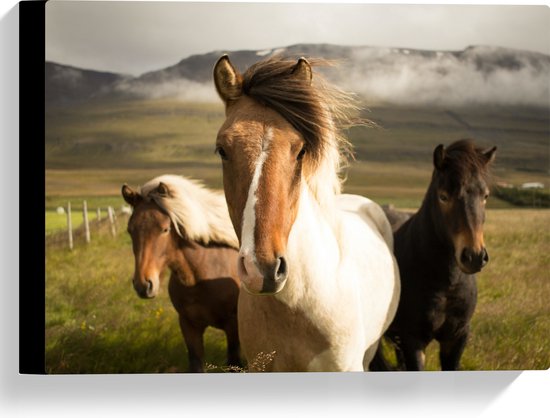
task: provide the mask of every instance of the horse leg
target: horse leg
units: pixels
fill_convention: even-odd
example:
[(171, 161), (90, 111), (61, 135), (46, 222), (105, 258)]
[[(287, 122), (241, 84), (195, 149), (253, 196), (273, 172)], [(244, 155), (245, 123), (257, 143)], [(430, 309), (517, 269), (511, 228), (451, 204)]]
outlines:
[(240, 359), (240, 345), (238, 332), (237, 318), (235, 314), (228, 322), (224, 330), (226, 334), (227, 344), (227, 350), (228, 366), (234, 366), (242, 368), (242, 366)]
[(188, 352), (188, 362), (189, 360), (188, 372), (195, 373), (200, 373), (204, 372), (203, 360), (204, 358), (204, 352), (203, 335), (206, 327), (198, 327), (194, 326), (184, 317), (180, 316), (179, 320), (180, 328), (187, 346)]
[(368, 370), (373, 371), (389, 371), (393, 369), (391, 367), (385, 358), (383, 352), (382, 344), (382, 340), (380, 340), (373, 358), (368, 366)]
[(395, 346), (395, 353), (397, 364), (397, 370), (405, 370), (405, 361), (403, 351), (398, 343)]
[(404, 362), (405, 366), (405, 370), (410, 371), (423, 371), (425, 363), (425, 355), (424, 353), (425, 345), (414, 339), (403, 338), (401, 342), (400, 347)]
[(469, 330), (467, 330), (452, 340), (440, 341), (440, 353), (439, 353), (441, 368), (442, 370), (451, 371), (458, 370), (461, 357), (466, 346), (467, 340), (469, 334)]

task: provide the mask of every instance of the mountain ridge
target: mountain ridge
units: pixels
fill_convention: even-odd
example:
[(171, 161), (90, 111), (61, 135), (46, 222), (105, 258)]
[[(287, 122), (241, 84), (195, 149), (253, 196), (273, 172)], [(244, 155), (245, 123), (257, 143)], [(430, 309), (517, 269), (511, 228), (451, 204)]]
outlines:
[(94, 71), (46, 61), (46, 103), (59, 104), (103, 98), (157, 98), (172, 97), (184, 100), (218, 101), (212, 81), (212, 69), (217, 59), (224, 53), (228, 53), (233, 64), (242, 71), (258, 60), (278, 53), (291, 57), (319, 57), (340, 62), (337, 69), (320, 69), (326, 78), (340, 87), (354, 92), (368, 101), (413, 105), (418, 104), (433, 104), (454, 105), (462, 103), (486, 104), (490, 103), (503, 104), (546, 106), (550, 104), (549, 80), (550, 76), (550, 56), (538, 52), (482, 45), (468, 47), (460, 51), (436, 51), (401, 48), (366, 46), (348, 46), (328, 44), (297, 44), (289, 46), (260, 50), (214, 51), (203, 54), (195, 54), (182, 59), (176, 64), (135, 77), (109, 72)]

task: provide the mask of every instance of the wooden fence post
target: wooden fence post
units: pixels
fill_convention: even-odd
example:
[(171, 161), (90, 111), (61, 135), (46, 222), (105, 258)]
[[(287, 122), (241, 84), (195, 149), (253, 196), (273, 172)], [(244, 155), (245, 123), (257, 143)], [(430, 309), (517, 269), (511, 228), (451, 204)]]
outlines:
[(115, 216), (113, 208), (110, 205), (108, 208), (108, 214), (110, 223), (111, 231), (112, 236), (115, 237), (116, 235), (116, 233)]
[(71, 204), (69, 200), (67, 207), (67, 225), (68, 231), (69, 249), (72, 250), (73, 248), (73, 241), (72, 228), (71, 209)]
[(99, 206), (97, 209), (97, 222), (99, 223), (101, 220), (101, 210)]
[(90, 232), (88, 218), (87, 202), (85, 199), (83, 202), (83, 219), (85, 231), (85, 237), (86, 243), (90, 244)]

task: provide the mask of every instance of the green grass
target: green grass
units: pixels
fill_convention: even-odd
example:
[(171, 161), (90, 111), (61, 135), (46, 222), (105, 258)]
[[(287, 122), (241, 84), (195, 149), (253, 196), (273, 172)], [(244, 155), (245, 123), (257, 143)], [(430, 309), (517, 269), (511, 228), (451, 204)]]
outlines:
[(106, 211), (109, 205), (118, 211), (121, 207), (121, 206), (126, 204), (121, 195), (95, 195), (91, 194), (87, 195), (80, 195), (76, 194), (72, 195), (62, 194), (64, 195), (47, 195), (45, 203), (47, 211), (55, 211), (59, 207), (63, 207), (66, 211), (68, 202), (71, 203), (72, 212), (82, 212), (83, 206), (83, 202), (86, 201), (89, 213), (96, 212), (99, 207), (101, 210), (102, 216), (106, 216)]
[[(222, 185), (220, 162), (213, 152), (216, 134), (223, 120), (223, 108), (221, 104), (184, 103), (172, 100), (152, 100), (148, 101), (93, 102), (78, 106), (47, 108), (46, 116), (46, 208), (52, 210), (61, 205), (65, 206), (68, 198), (77, 206), (82, 199), (88, 199), (90, 207), (110, 205), (118, 209), (121, 205), (120, 190), (123, 183), (136, 187), (161, 174), (179, 174), (202, 180), (209, 187), (220, 189)], [(458, 109), (378, 107), (363, 115), (378, 123), (378, 128), (354, 128), (347, 133), (354, 146), (356, 160), (352, 162), (347, 173), (346, 192), (362, 194), (382, 203), (392, 203), (398, 207), (413, 208), (419, 206), (430, 179), (433, 148), (440, 143), (447, 144), (458, 138), (472, 137), (483, 146), (498, 145), (496, 162), (493, 168), (495, 180), (519, 185), (530, 180), (549, 184), (548, 138), (550, 134), (548, 115), (545, 110), (518, 107), (500, 108)], [(513, 205), (492, 197), (489, 208), (507, 208)]]
[[(151, 100), (147, 101), (93, 102), (73, 107), (54, 107), (46, 109), (46, 204), (48, 209), (55, 209), (54, 205), (66, 204), (65, 197), (76, 199), (108, 197), (111, 206), (118, 207), (123, 202), (118, 198), (122, 184), (127, 183), (135, 187), (160, 174), (173, 173), (201, 179), (209, 187), (222, 188), (222, 179), (219, 159), (214, 153), (215, 138), (224, 116), (222, 104), (185, 103), (171, 100)], [(363, 115), (378, 123), (378, 128), (353, 128), (348, 133), (354, 148), (356, 160), (352, 162), (347, 175), (346, 191), (366, 195), (382, 203), (393, 203), (400, 207), (417, 207), (429, 182), (433, 148), (440, 143), (448, 144), (459, 138), (470, 137), (483, 146), (498, 145), (497, 157), (493, 169), (495, 180), (518, 185), (532, 180), (548, 184), (550, 122), (546, 110), (517, 107), (462, 109), (375, 107)], [(492, 207), (506, 208), (512, 206), (492, 198)]]
[(509, 107), (435, 108), (387, 107), (372, 108), (365, 116), (371, 119), (379, 125), (377, 129), (358, 128), (351, 130), (349, 137), (355, 146), (357, 157), (362, 160), (397, 162), (430, 162), (433, 149), (438, 144), (448, 144), (460, 138), (471, 138), (484, 147), (498, 146), (496, 166), (498, 172), (505, 177), (511, 172), (518, 171), (525, 173), (527, 178), (540, 177), (548, 179), (549, 156), (548, 151), (548, 140), (550, 133), (548, 108), (529, 108), (509, 106)]
[(214, 151), (214, 141), (216, 132), (223, 120), (224, 112), (221, 104), (192, 104), (175, 101), (148, 101), (108, 102), (95, 102), (73, 107), (56, 107), (46, 109), (46, 168), (76, 169), (86, 167), (117, 168), (148, 167), (161, 165), (178, 167), (182, 162), (199, 160), (204, 161), (217, 161)]
[[(96, 236), (89, 245), (76, 241), (73, 252), (64, 247), (47, 247), (46, 256), (46, 372), (51, 373), (142, 373), (183, 372), (187, 370), (187, 352), (178, 325), (177, 314), (168, 298), (165, 279), (159, 296), (151, 300), (142, 300), (135, 293), (131, 284), (134, 263), (129, 235), (121, 232), (115, 239), (108, 235)], [(223, 332), (209, 328), (206, 334), (206, 360), (211, 364), (221, 366), (225, 365), (225, 338)]]
[(124, 203), (121, 193), (121, 187), (125, 183), (135, 188), (143, 184), (154, 177), (164, 174), (176, 174), (188, 176), (202, 181), (209, 187), (222, 188), (222, 178), (220, 165), (218, 161), (214, 164), (204, 164), (182, 165), (178, 168), (168, 167), (125, 169), (102, 169), (46, 170), (46, 209), (54, 209), (58, 206), (65, 206), (68, 199), (80, 206), (82, 200), (87, 199), (90, 207), (105, 207), (109, 205), (118, 208)]
[[(62, 246), (47, 246), (46, 257), (46, 364), (48, 373), (155, 373), (184, 372), (187, 368), (187, 352), (178, 326), (177, 315), (169, 300), (165, 281), (159, 296), (152, 300), (139, 299), (132, 288), (133, 258), (129, 236), (122, 231), (115, 239), (106, 234), (94, 236), (90, 245), (77, 240), (73, 252)], [(547, 369), (550, 365), (550, 308), (547, 302), (550, 297), (550, 256), (547, 249), (550, 238), (550, 210), (488, 210), (485, 234), (491, 261), (478, 277), (479, 299), (472, 323), (472, 333), (462, 360), (462, 369), (471, 370)], [(206, 334), (206, 362), (217, 367), (211, 371), (219, 371), (225, 363), (225, 340), (223, 332), (209, 327)], [(427, 349), (426, 370), (438, 370), (437, 346), (434, 342)], [(124, 231), (124, 219), (120, 217), (119, 230)]]
[(490, 369), (547, 369), (550, 365), (550, 308), (547, 301), (550, 296), (550, 254), (548, 250), (550, 241), (550, 212), (546, 210), (516, 210), (489, 212), (486, 230), (486, 243), (490, 253), (491, 260), (484, 271), (478, 276), (479, 298), (466, 365), (476, 369), (481, 363), (479, 351), (490, 352), (498, 353), (484, 361)]
[[(83, 223), (83, 202), (86, 201), (88, 212), (88, 219), (90, 224), (98, 218), (97, 208), (100, 208), (100, 219), (106, 219), (108, 216), (108, 207), (111, 206), (115, 211), (119, 211), (122, 206), (128, 206), (122, 197), (116, 196), (46, 196), (46, 210), (45, 214), (46, 220), (46, 235), (52, 234), (60, 231), (67, 230), (67, 216), (68, 204), (70, 201), (71, 207), (71, 220), (73, 229), (79, 228)], [(61, 214), (57, 213), (58, 207), (63, 207), (65, 212)]]
[[(214, 153), (214, 145), (217, 132), (225, 118), (222, 103), (212, 104), (185, 103), (172, 100), (150, 100), (148, 101), (93, 102), (71, 107), (47, 107), (46, 112), (46, 163), (47, 173), (57, 170), (83, 171), (93, 169), (97, 178), (90, 178), (86, 184), (94, 184), (102, 188), (107, 172), (132, 169), (141, 170), (188, 171), (192, 173), (197, 167), (208, 167), (219, 171), (219, 159)], [(549, 164), (548, 143), (550, 128), (547, 109), (534, 109), (518, 107), (488, 108), (463, 108), (451, 109), (427, 108), (375, 107), (363, 114), (378, 124), (379, 128), (357, 127), (350, 130), (348, 136), (354, 146), (357, 163), (378, 162), (421, 166), (430, 165), (434, 147), (440, 143), (447, 144), (459, 138), (470, 137), (483, 146), (498, 146), (495, 172), (500, 180), (547, 181)], [(58, 183), (47, 177), (47, 186), (55, 190), (64, 187), (66, 183)], [(65, 189), (73, 192), (77, 189)]]
[[(65, 230), (67, 229), (67, 214), (59, 214), (54, 211), (46, 211), (45, 215), (46, 229), (46, 235)], [(82, 213), (78, 212), (76, 213), (72, 213), (72, 221), (73, 227), (79, 226), (83, 221), (83, 217)]]

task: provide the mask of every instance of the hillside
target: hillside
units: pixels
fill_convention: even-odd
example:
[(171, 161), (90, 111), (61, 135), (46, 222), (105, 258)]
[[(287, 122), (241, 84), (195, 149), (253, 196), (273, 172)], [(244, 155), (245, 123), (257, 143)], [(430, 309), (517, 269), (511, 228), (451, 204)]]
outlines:
[[(293, 57), (318, 57), (339, 61), (337, 69), (330, 68), (322, 70), (330, 80), (343, 88), (357, 93), (370, 105), (432, 105), (453, 106), (483, 104), (520, 105), (547, 107), (550, 100), (550, 91), (548, 81), (550, 74), (550, 56), (533, 52), (486, 46), (471, 46), (462, 51), (429, 51), (398, 48), (356, 47), (321, 44), (301, 44), (261, 51), (215, 51), (200, 55), (193, 55), (172, 66), (135, 77), (106, 73), (100, 73), (66, 67), (66, 71), (56, 63), (55, 72), (46, 73), (46, 85), (50, 104), (60, 103), (72, 100), (85, 100), (94, 97), (159, 98), (175, 98), (208, 102), (217, 101), (211, 78), (213, 65), (223, 53), (228, 53), (235, 66), (242, 70), (262, 58), (277, 54)], [(82, 87), (89, 81), (87, 89)]]
[[(542, 54), (492, 47), (471, 47), (461, 51), (419, 51), (395, 48), (351, 47), (328, 45), (296, 45), (262, 51), (229, 51), (234, 66), (243, 69), (263, 57), (278, 53), (296, 56), (317, 56), (341, 61), (338, 70), (327, 68), (324, 75), (340, 87), (357, 93), (365, 108), (363, 116), (377, 123), (377, 128), (353, 128), (347, 134), (353, 144), (356, 158), (349, 171), (345, 190), (393, 201), (398, 194), (411, 206), (419, 203), (431, 170), (431, 153), (436, 145), (467, 137), (486, 147), (496, 145), (498, 149), (494, 170), (497, 181), (519, 184), (533, 180), (549, 185), (550, 107), (550, 57)], [(137, 185), (156, 174), (179, 173), (201, 179), (214, 188), (222, 186), (219, 160), (212, 150), (216, 134), (224, 118), (224, 111), (211, 80), (212, 67), (223, 51), (187, 57), (173, 66), (136, 77), (77, 69), (56, 64), (46, 64), (46, 183), (48, 195), (102, 194), (117, 195), (123, 181)]]
[[(222, 184), (219, 158), (214, 152), (215, 136), (225, 117), (222, 104), (197, 104), (168, 100), (97, 102), (61, 108), (49, 109), (46, 113), (46, 196), (78, 196), (119, 195), (121, 185), (125, 182), (137, 186), (157, 175), (168, 173), (181, 174), (203, 180), (208, 186), (220, 188)], [(483, 146), (498, 145), (497, 159), (494, 168), (496, 180), (517, 185), (535, 180), (549, 185), (549, 158), (550, 119), (544, 109), (518, 107), (461, 109), (398, 107), (374, 107), (364, 114), (378, 124), (378, 128), (354, 128), (347, 133), (353, 144), (356, 158), (349, 170), (346, 183), (346, 191), (370, 196), (384, 202), (396, 202), (397, 197), (407, 207), (418, 205), (429, 181), (433, 149), (438, 143), (448, 144), (459, 138), (470, 137)]]
[(128, 79), (128, 76), (112, 73), (81, 69), (70, 66), (49, 62), (45, 62), (45, 101), (47, 105), (60, 105), (86, 101), (106, 97), (112, 97), (116, 90), (116, 86)]

